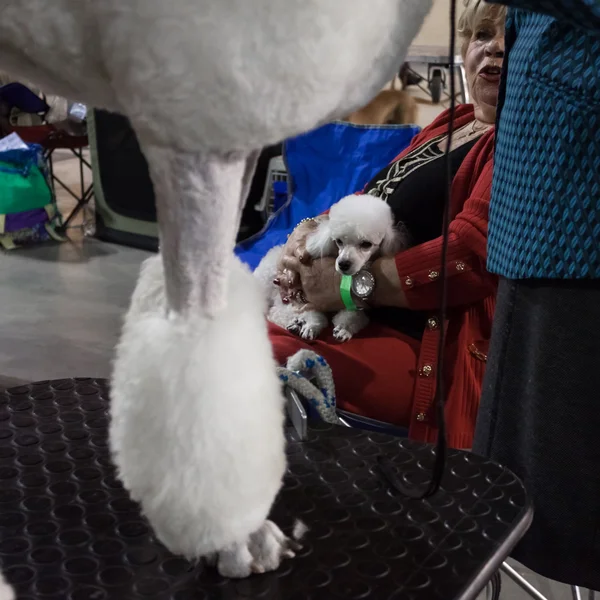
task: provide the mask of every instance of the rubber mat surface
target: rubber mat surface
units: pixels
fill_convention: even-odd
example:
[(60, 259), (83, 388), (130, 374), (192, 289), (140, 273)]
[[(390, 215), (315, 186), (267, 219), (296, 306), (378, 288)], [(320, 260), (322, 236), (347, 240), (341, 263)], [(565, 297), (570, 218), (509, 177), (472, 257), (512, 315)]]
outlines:
[(310, 528), (298, 557), (285, 562), (277, 572), (240, 581), (224, 580), (215, 571), (171, 555), (153, 536), (152, 531), (115, 476), (107, 448), (108, 394), (106, 381), (81, 379), (37, 383), (0, 393), (0, 561), (8, 580), (17, 588), (19, 600), (49, 599), (72, 600), (230, 600), (248, 598), (295, 600), (335, 599), (354, 600), (443, 600), (473, 598), (528, 527), (532, 514), (522, 485), (508, 470), (465, 452), (451, 452), (442, 492), (427, 502), (408, 499), (393, 491), (377, 466), (378, 456), (391, 461), (399, 477), (410, 483), (427, 482), (432, 456), (431, 447), (384, 435), (316, 424), (305, 442), (288, 441), (289, 470), (272, 518), (287, 530), (300, 517)]

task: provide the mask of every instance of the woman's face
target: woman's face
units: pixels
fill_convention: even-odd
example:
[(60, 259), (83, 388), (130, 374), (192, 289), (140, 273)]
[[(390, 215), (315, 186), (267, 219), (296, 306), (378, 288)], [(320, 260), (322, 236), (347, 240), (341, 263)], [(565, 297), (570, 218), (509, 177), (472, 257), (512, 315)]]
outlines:
[(474, 31), (466, 51), (464, 60), (468, 86), (475, 109), (475, 115), (478, 120), (488, 123), (494, 123), (495, 121), (501, 71), (504, 55), (504, 24), (499, 24), (489, 20), (484, 20)]

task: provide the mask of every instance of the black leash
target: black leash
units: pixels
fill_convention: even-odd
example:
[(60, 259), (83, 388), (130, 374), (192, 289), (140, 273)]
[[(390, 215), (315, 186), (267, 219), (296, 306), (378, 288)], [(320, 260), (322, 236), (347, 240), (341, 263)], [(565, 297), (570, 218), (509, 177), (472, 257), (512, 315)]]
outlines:
[(445, 470), (447, 455), (446, 422), (445, 417), (445, 401), (446, 397), (443, 374), (444, 370), (444, 353), (446, 336), (447, 296), (447, 257), (448, 251), (450, 206), (452, 182), (452, 171), (451, 152), (456, 106), (455, 56), (456, 38), (456, 0), (450, 0), (450, 40), (449, 55), (450, 83), (450, 117), (448, 126), (447, 145), (445, 152), (446, 170), (446, 194), (443, 219), (443, 238), (440, 270), (442, 282), (439, 317), (440, 321), (440, 332), (437, 351), (436, 391), (435, 397), (438, 432), (431, 480), (424, 489), (406, 485), (396, 474), (392, 462), (382, 456), (378, 457), (378, 464), (381, 471), (391, 486), (406, 496), (418, 499), (424, 499), (432, 496), (439, 490)]

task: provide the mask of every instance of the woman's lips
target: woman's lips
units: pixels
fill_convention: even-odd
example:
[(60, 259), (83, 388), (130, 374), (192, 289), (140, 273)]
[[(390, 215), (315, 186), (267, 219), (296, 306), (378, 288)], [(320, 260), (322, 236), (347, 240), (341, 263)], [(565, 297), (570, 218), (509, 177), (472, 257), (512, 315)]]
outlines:
[(501, 69), (498, 67), (484, 67), (479, 73), (478, 75), (485, 80), (489, 82), (496, 83), (500, 82), (501, 74)]

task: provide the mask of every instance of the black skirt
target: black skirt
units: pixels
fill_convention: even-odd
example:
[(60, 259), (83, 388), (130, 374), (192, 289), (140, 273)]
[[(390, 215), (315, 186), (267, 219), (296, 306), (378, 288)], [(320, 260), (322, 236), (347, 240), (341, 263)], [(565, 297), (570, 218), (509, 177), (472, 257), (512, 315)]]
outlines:
[(569, 584), (600, 591), (600, 280), (577, 281), (547, 280), (513, 281), (501, 280), (492, 338), (473, 450), (507, 466), (523, 480), (533, 500), (535, 513), (531, 528), (514, 552), (513, 557), (541, 575)]

